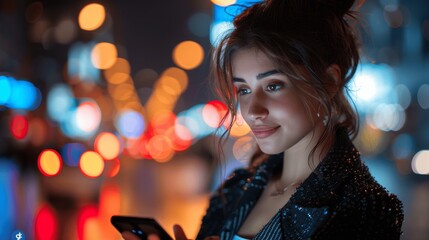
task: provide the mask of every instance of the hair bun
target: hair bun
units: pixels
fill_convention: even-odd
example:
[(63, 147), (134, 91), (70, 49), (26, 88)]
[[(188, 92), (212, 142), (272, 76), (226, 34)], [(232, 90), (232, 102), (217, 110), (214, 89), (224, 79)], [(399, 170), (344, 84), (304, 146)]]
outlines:
[(320, 10), (326, 12), (332, 12), (336, 14), (337, 16), (342, 17), (349, 12), (355, 2), (355, 0), (316, 0), (316, 1), (321, 8)]

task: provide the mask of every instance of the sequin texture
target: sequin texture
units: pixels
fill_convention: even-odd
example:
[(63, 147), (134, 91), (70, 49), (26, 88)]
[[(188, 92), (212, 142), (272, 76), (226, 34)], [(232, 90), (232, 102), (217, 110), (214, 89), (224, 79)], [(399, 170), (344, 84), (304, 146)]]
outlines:
[[(402, 204), (395, 195), (388, 193), (371, 175), (367, 167), (361, 160), (359, 153), (349, 139), (346, 130), (342, 129), (337, 132), (336, 142), (328, 154), (296, 191), (289, 200), (273, 219), (256, 235), (254, 239), (400, 239), (403, 214)], [(211, 198), (209, 207), (203, 220), (197, 239), (203, 239), (207, 236), (217, 235), (223, 240), (232, 239), (252, 209), (269, 180), (274, 169), (282, 167), (283, 154), (272, 156), (259, 165), (255, 172), (247, 169), (238, 169), (231, 175)]]

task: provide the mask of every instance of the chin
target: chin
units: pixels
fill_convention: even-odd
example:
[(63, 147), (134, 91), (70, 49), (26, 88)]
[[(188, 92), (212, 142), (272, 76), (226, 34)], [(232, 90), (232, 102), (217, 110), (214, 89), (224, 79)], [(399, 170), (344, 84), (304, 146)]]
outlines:
[(259, 147), (263, 153), (271, 155), (280, 154), (278, 153), (284, 152), (284, 150), (276, 148), (274, 148), (271, 146), (267, 146), (259, 145)]

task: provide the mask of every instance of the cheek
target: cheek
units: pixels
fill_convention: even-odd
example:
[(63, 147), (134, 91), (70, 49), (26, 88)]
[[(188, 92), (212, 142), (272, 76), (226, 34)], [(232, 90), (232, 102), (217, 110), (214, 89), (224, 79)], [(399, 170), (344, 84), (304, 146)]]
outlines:
[(270, 114), (275, 115), (279, 117), (286, 117), (289, 119), (301, 118), (307, 116), (306, 112), (305, 107), (297, 98), (287, 96), (282, 99), (277, 101), (273, 101), (271, 104)]

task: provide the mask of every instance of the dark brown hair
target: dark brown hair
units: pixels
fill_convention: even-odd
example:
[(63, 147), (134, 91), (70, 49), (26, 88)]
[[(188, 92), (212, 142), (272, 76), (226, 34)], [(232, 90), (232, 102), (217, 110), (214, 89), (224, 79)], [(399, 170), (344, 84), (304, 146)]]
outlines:
[[(221, 39), (213, 53), (212, 69), (214, 78), (213, 84), (216, 93), (229, 109), (222, 122), (229, 126), (220, 139), (220, 146), (227, 137), (237, 114), (237, 108), (238, 102), (232, 81), (231, 57), (237, 49), (250, 48), (255, 48), (265, 53), (268, 57), (291, 81), (294, 87), (300, 91), (308, 113), (319, 110), (310, 108), (309, 101), (318, 102), (322, 112), (329, 117), (324, 131), (310, 155), (313, 156), (315, 151), (326, 139), (332, 139), (333, 135), (339, 127), (345, 128), (353, 140), (356, 135), (358, 128), (358, 118), (347, 97), (348, 93), (347, 84), (355, 74), (359, 60), (359, 49), (356, 38), (351, 26), (351, 21), (356, 20), (355, 13), (351, 9), (355, 0), (265, 0), (247, 8), (233, 20), (234, 28)], [(341, 73), (340, 79), (336, 81), (326, 72), (331, 65), (337, 65)]]

